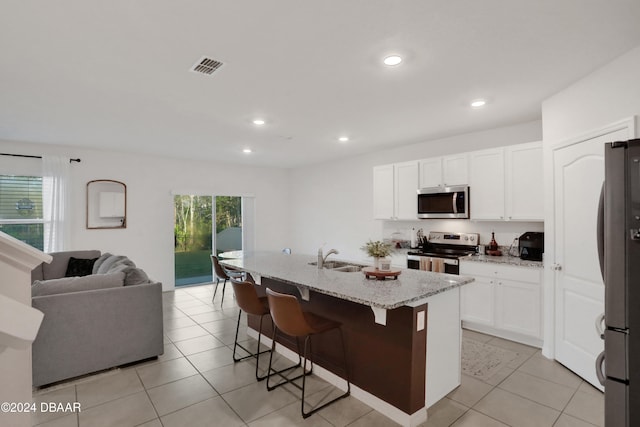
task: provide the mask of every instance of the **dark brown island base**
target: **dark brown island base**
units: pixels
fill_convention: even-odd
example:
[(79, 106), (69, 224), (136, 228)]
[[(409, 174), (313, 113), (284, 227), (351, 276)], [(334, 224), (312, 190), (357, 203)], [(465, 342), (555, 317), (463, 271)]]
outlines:
[[(402, 425), (415, 426), (426, 420), (426, 409), (435, 403), (460, 384), (460, 351), (461, 335), (459, 305), (459, 286), (471, 282), (473, 278), (412, 270), (403, 270), (397, 280), (382, 281), (366, 279), (362, 272), (346, 272), (321, 269), (309, 264), (315, 260), (313, 256), (272, 253), (249, 253), (242, 258), (222, 261), (223, 265), (248, 272), (256, 279), (258, 294), (264, 294), (266, 288), (298, 296), (304, 310), (341, 322), (347, 349), (347, 360), (352, 386), (352, 395)], [(313, 355), (317, 375), (339, 387), (344, 387), (344, 372), (341, 349), (337, 331), (313, 337)], [(292, 351), (277, 347), (285, 356), (294, 359), (295, 340), (279, 334), (277, 340)], [(249, 334), (257, 338), (259, 319), (248, 316)], [(263, 329), (267, 338), (272, 336), (271, 321)]]

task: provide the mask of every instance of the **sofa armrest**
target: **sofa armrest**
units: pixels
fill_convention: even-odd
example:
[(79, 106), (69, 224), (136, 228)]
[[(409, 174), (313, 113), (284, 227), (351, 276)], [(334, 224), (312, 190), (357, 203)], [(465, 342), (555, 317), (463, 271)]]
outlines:
[(147, 284), (33, 297), (32, 306), (45, 314), (41, 327), (33, 344), (33, 385), (37, 386), (160, 355), (164, 352), (163, 338), (162, 283)]

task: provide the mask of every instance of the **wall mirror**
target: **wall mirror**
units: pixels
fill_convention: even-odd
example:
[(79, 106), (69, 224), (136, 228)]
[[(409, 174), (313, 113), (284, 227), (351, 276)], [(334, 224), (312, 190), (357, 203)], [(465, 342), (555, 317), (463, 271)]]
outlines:
[(127, 197), (126, 196), (127, 191), (124, 183), (112, 180), (94, 180), (87, 183), (87, 229), (126, 228)]

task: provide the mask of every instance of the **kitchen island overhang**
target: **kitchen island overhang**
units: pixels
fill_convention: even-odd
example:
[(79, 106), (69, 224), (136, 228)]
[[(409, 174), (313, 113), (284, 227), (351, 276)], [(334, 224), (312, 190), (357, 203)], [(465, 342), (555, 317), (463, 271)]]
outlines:
[[(412, 270), (403, 270), (397, 280), (367, 280), (361, 272), (341, 272), (318, 268), (310, 264), (315, 258), (309, 255), (289, 255), (277, 253), (250, 253), (241, 258), (222, 261), (223, 265), (248, 272), (261, 284), (256, 286), (259, 292), (268, 287), (280, 292), (300, 295), (304, 309), (341, 322), (347, 343), (348, 361), (354, 396), (403, 425), (417, 425), (426, 420), (426, 409), (460, 384), (460, 346), (461, 340), (459, 286), (472, 282), (473, 278)], [(325, 372), (344, 378), (341, 368), (341, 355), (336, 351), (335, 336), (314, 337), (315, 362)], [(296, 348), (295, 341), (279, 336), (277, 341), (292, 350)], [(257, 331), (258, 321), (249, 316), (248, 326)], [(271, 324), (267, 321), (266, 337), (272, 336)], [(331, 378), (324, 378), (336, 384)]]

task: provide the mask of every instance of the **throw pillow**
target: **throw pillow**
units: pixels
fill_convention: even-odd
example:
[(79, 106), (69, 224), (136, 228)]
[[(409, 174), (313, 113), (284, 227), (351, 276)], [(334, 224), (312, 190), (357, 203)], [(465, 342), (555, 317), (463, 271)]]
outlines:
[(79, 277), (86, 276), (92, 274), (92, 270), (94, 264), (98, 258), (88, 259), (82, 259), (70, 257), (68, 263), (67, 269), (66, 270), (65, 277)]
[(37, 280), (33, 282), (32, 288), (32, 297), (57, 294), (119, 287), (123, 286), (125, 274), (122, 272), (117, 273), (100, 275), (91, 275), (80, 277), (74, 277), (44, 280)]

